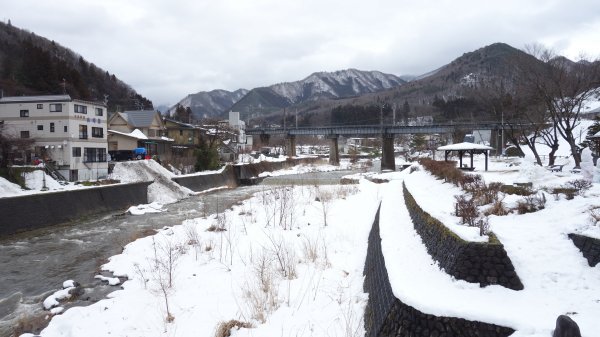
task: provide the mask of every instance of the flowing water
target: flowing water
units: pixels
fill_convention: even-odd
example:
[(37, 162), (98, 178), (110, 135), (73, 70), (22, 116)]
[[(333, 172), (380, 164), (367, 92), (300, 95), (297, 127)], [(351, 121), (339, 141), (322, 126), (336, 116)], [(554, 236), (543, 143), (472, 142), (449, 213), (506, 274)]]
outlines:
[(31, 231), (0, 240), (0, 337), (12, 336), (15, 326), (22, 325), (18, 330), (30, 331), (29, 323), (36, 317), (43, 322), (34, 325), (43, 325), (44, 317), (47, 313), (43, 310), (41, 302), (55, 291), (62, 288), (62, 283), (70, 278), (80, 283), (86, 292), (65, 306), (65, 308), (90, 304), (103, 298), (109, 293), (120, 288), (107, 285), (93, 277), (100, 274), (100, 267), (109, 257), (120, 253), (126, 244), (140, 237), (153, 234), (155, 229), (176, 225), (187, 219), (195, 218), (220, 211), (246, 199), (270, 185), (281, 185), (294, 184), (301, 185), (330, 184), (338, 183), (341, 177), (354, 172), (344, 171), (333, 172), (311, 173), (267, 178), (259, 185), (217, 191), (207, 194), (194, 196), (165, 206), (166, 211), (136, 216), (116, 213), (82, 219), (68, 224)]

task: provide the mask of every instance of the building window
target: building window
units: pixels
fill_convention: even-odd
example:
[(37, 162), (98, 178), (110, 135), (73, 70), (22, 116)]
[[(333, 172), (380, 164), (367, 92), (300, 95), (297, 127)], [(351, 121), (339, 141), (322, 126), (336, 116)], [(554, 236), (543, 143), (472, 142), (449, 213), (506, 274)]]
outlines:
[(37, 104), (37, 109), (43, 109), (43, 104)]
[(73, 147), (72, 150), (72, 157), (81, 157), (81, 147)]
[(43, 125), (37, 125), (37, 130), (39, 131), (43, 131)]
[(74, 112), (76, 113), (87, 114), (87, 106), (86, 106), (75, 104), (74, 107)]
[(21, 131), (20, 134), (20, 138), (30, 138), (30, 136), (29, 131)]
[(29, 117), (29, 110), (20, 110), (20, 117)]
[(106, 149), (104, 148), (84, 148), (84, 157), (83, 161), (86, 162), (106, 162)]
[(49, 105), (50, 109), (50, 112), (62, 112), (62, 104), (51, 104)]
[(79, 139), (86, 139), (88, 138), (87, 125), (79, 125)]
[(65, 125), (63, 127), (65, 133), (68, 132), (68, 127), (69, 126)]
[(95, 115), (98, 116), (103, 116), (103, 108), (96, 108), (95, 111)]
[(53, 123), (50, 123), (50, 132), (55, 132), (55, 123), (51, 122)]
[(179, 135), (182, 136), (183, 136), (183, 130), (179, 130)]
[(92, 137), (97, 138), (103, 138), (103, 128), (99, 127), (92, 127)]

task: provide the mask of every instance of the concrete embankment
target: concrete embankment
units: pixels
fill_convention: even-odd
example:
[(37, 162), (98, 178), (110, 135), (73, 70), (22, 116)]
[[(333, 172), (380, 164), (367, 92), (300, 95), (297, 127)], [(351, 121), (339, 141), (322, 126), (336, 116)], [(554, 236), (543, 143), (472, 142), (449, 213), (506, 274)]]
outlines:
[(20, 232), (73, 221), (84, 217), (126, 208), (135, 205), (148, 203), (147, 188), (153, 182), (139, 182), (135, 183), (119, 184), (76, 190), (53, 192), (6, 198), (0, 198), (0, 237)]
[(219, 173), (208, 174), (204, 175), (193, 175), (171, 178), (178, 184), (197, 192), (224, 186), (232, 188), (242, 185), (246, 185), (254, 183), (260, 174), (264, 172), (268, 172), (290, 168), (296, 165), (307, 164), (311, 164), (323, 160), (319, 158), (299, 158), (276, 162), (263, 162), (229, 166)]
[[(69, 222), (87, 216), (127, 209), (131, 206), (148, 203), (148, 190), (153, 181), (112, 185), (76, 190), (44, 193), (6, 198), (0, 198), (0, 237), (35, 229)], [(303, 158), (277, 162), (264, 162), (241, 165), (228, 166), (222, 172), (203, 175), (194, 175), (172, 178), (173, 186), (181, 185), (197, 192), (224, 186), (232, 188), (253, 180), (261, 173), (289, 168), (299, 164), (308, 164), (316, 162), (320, 158)], [(154, 180), (160, 180), (164, 186), (166, 177), (153, 171), (152, 175)], [(138, 172), (131, 168), (138, 177), (148, 170)]]

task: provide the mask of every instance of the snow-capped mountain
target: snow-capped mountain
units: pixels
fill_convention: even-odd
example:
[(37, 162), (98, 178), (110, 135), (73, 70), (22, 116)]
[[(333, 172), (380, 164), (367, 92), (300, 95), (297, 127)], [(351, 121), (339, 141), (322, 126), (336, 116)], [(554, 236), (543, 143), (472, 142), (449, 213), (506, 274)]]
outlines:
[(218, 89), (207, 92), (200, 92), (188, 95), (175, 105), (168, 110), (169, 115), (173, 114), (178, 105), (191, 108), (194, 118), (198, 119), (214, 117), (218, 116), (229, 109), (232, 105), (243, 97), (249, 92), (245, 89), (239, 89), (233, 92), (225, 90)]
[(407, 82), (397, 76), (376, 71), (364, 71), (353, 69), (349, 69), (332, 72), (315, 72), (301, 81), (280, 83), (268, 87), (256, 88), (252, 90), (243, 98), (232, 106), (232, 110), (240, 111), (243, 116), (251, 115), (255, 116), (267, 113), (294, 105), (326, 99), (334, 99), (358, 96), (368, 93), (373, 93), (399, 86)]
[(406, 82), (394, 75), (386, 74), (376, 71), (362, 71), (354, 69), (349, 69), (332, 72), (317, 72), (300, 81), (277, 84), (270, 87), (273, 91), (287, 99), (290, 104), (295, 104), (307, 101), (313, 101), (322, 98), (337, 98), (354, 96), (366, 93), (375, 92), (398, 86)]

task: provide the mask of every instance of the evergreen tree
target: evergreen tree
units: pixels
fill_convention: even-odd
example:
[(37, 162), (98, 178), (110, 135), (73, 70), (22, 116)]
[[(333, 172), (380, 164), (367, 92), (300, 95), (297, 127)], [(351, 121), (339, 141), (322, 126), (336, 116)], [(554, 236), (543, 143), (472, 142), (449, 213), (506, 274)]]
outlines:
[(421, 151), (425, 149), (426, 144), (426, 140), (424, 135), (422, 134), (414, 134), (411, 136), (410, 145), (409, 143), (411, 150), (416, 151)]
[(220, 168), (219, 156), (216, 144), (210, 145), (203, 139), (202, 139), (196, 150), (196, 162), (195, 167), (196, 171), (213, 170)]

